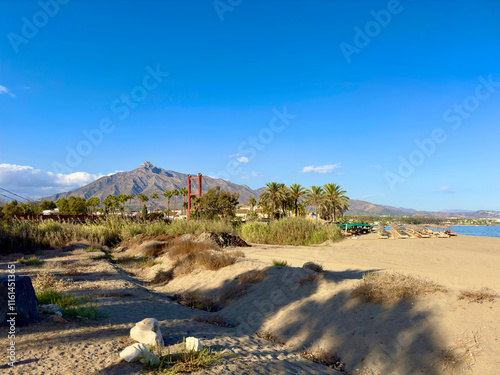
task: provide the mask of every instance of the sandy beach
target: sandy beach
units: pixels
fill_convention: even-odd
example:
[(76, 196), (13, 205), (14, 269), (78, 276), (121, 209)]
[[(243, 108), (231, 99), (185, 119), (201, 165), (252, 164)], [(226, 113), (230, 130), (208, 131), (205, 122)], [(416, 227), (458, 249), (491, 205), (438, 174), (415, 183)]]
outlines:
[[(55, 323), (44, 317), (40, 323), (19, 328), (16, 344), (17, 365), (9, 368), (5, 356), (0, 359), (0, 369), (6, 374), (140, 374), (142, 365), (122, 362), (117, 354), (133, 342), (128, 333), (135, 323), (147, 317), (158, 318), (167, 345), (178, 343), (186, 336), (199, 337), (204, 344), (227, 354), (236, 354), (237, 358), (228, 357), (198, 373), (247, 374), (333, 374), (339, 371), (305, 359), (300, 352), (336, 354), (348, 374), (443, 374), (468, 372), (480, 374), (496, 374), (500, 356), (498, 301), (475, 303), (457, 298), (461, 290), (488, 287), (498, 294), (500, 290), (500, 238), (462, 236), (447, 238), (380, 240), (370, 234), (328, 245), (306, 247), (261, 245), (238, 249), (246, 254), (234, 264), (216, 271), (198, 270), (163, 285), (151, 286), (104, 259), (96, 260), (80, 246), (59, 250), (45, 250), (43, 269), (73, 280), (68, 290), (78, 295), (91, 295), (106, 317), (95, 321), (71, 317), (66, 324)], [(447, 290), (389, 304), (364, 302), (351, 294), (366, 272), (394, 271), (426, 278), (442, 285)], [(260, 282), (250, 285), (245, 294), (215, 313), (191, 309), (170, 300), (167, 295), (186, 292), (197, 292), (208, 297), (216, 297), (242, 275), (257, 270), (265, 270), (266, 276)], [(235, 328), (222, 327), (191, 320), (194, 316), (209, 317), (216, 314)], [(325, 268), (320, 278), (311, 270), (300, 268), (308, 260), (320, 264)], [(17, 275), (35, 275), (39, 268), (17, 265)], [(1, 270), (4, 275), (8, 263), (21, 255), (1, 256)], [(286, 260), (290, 267), (270, 267), (273, 259)], [(463, 359), (454, 367), (449, 359)], [(7, 331), (2, 327), (4, 343)], [(73, 264), (71, 275), (66, 270)]]

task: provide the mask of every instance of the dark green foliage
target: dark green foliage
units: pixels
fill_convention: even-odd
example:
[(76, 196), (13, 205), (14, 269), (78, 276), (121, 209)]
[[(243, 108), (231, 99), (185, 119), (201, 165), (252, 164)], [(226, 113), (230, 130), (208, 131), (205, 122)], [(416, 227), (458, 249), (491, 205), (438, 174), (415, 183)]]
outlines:
[(235, 211), (238, 204), (239, 193), (232, 193), (226, 191), (222, 191), (218, 185), (215, 189), (211, 189), (198, 200), (194, 202), (195, 204), (195, 211), (192, 216), (198, 219), (210, 220), (232, 218), (235, 216)]
[(144, 204), (142, 208), (141, 216), (144, 218), (146, 218), (148, 215), (148, 211), (146, 205)]
[(71, 196), (67, 199), (65, 198), (61, 198), (56, 201), (57, 206), (59, 209), (59, 213), (65, 215), (77, 215), (86, 214), (87, 208), (86, 202), (83, 198)]
[(57, 207), (54, 201), (43, 200), (40, 205), (40, 209), (43, 210), (52, 210), (56, 208)]

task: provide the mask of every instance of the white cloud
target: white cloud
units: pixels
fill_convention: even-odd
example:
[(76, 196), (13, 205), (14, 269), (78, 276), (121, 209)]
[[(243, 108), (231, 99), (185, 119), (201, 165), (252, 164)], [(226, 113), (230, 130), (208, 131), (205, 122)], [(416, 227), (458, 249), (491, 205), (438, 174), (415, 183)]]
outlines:
[(441, 193), (446, 194), (453, 194), (457, 192), (453, 190), (448, 186), (443, 186), (433, 191)]
[(311, 172), (318, 173), (322, 174), (331, 173), (336, 169), (341, 168), (340, 162), (336, 164), (330, 165), (316, 166), (318, 167), (312, 166), (307, 166), (303, 168), (301, 172), (304, 173), (309, 173)]
[(239, 157), (237, 159), (238, 162), (243, 163), (248, 163), (249, 161), (249, 159), (247, 157), (243, 156)]
[(252, 171), (251, 174), (253, 177), (261, 177), (263, 176), (262, 173), (256, 171)]
[(377, 164), (378, 165), (369, 165), (370, 168), (381, 169), (382, 169), (382, 166), (381, 166)]
[(6, 94), (14, 98), (16, 97), (9, 89), (4, 86), (0, 85), (0, 94)]
[(50, 195), (75, 189), (92, 182), (103, 175), (96, 175), (85, 172), (76, 172), (69, 174), (56, 174), (52, 172), (47, 172), (28, 166), (24, 166), (9, 164), (0, 164), (0, 186), (19, 194), (30, 197), (37, 197)]

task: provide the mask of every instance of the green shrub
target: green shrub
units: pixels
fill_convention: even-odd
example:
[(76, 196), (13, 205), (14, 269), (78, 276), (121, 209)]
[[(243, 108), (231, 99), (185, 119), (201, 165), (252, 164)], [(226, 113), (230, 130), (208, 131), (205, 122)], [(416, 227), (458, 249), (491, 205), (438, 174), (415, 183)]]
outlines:
[(39, 303), (39, 305), (52, 304), (60, 306), (63, 316), (77, 316), (86, 317), (90, 319), (96, 319), (103, 316), (96, 306), (90, 298), (75, 298), (73, 294), (57, 291), (51, 288), (44, 288), (35, 292)]
[(288, 265), (287, 261), (283, 260), (279, 260), (273, 259), (272, 262), (273, 266), (280, 266), (284, 267), (288, 266)]
[(185, 338), (183, 341), (181, 352), (177, 354), (172, 354), (162, 355), (162, 353), (157, 353), (160, 360), (159, 365), (155, 366), (156, 369), (163, 373), (172, 374), (192, 372), (206, 367), (213, 363), (219, 361), (221, 358), (228, 357), (238, 358), (233, 354), (226, 354), (222, 353), (222, 348), (220, 352), (215, 352), (210, 348), (205, 347), (198, 352), (187, 350), (185, 344)]
[(29, 259), (25, 259), (24, 256), (23, 257), (17, 260), (17, 262), (28, 266), (40, 266), (43, 262), (38, 257), (34, 256), (30, 257)]
[(306, 245), (325, 242), (326, 240), (337, 241), (343, 238), (342, 233), (336, 226), (325, 224), (317, 224), (309, 220), (302, 218), (293, 218), (291, 217), (278, 220), (274, 220), (269, 223), (250, 222), (242, 225), (239, 232), (240, 236), (247, 242), (285, 245)]
[(55, 304), (59, 306), (64, 309), (73, 306), (77, 306), (81, 304), (81, 301), (75, 298), (72, 293), (68, 293), (60, 292), (50, 288), (46, 288), (36, 292), (37, 299), (41, 305), (50, 304)]

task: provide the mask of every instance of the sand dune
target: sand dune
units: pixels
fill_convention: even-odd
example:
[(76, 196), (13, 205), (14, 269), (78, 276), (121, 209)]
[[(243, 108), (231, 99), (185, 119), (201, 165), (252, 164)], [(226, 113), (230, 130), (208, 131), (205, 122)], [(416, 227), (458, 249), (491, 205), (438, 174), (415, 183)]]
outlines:
[[(351, 374), (432, 374), (461, 373), (469, 367), (476, 374), (495, 374), (500, 360), (499, 327), (497, 302), (472, 303), (458, 298), (459, 290), (486, 287), (500, 293), (500, 239), (463, 236), (446, 239), (377, 240), (373, 234), (327, 246), (302, 247), (258, 245), (242, 249), (246, 255), (234, 264), (216, 271), (200, 270), (155, 287), (145, 287), (141, 282), (105, 260), (97, 261), (72, 285), (76, 293), (94, 293), (98, 304), (108, 317), (98, 322), (71, 321), (66, 327), (45, 321), (37, 325), (21, 328), (18, 345), (19, 365), (6, 373), (61, 374), (81, 373), (122, 374), (140, 373), (140, 366), (120, 362), (117, 353), (131, 343), (127, 333), (134, 323), (147, 317), (159, 318), (166, 343), (174, 344), (187, 335), (197, 336), (213, 347), (237, 354), (240, 359), (228, 358), (199, 373), (247, 374), (294, 374), (337, 373), (332, 369), (304, 359), (299, 353), (305, 350), (317, 354), (322, 352), (337, 355)], [(385, 304), (368, 303), (353, 297), (352, 292), (360, 282), (364, 272), (392, 270), (427, 278), (442, 285), (447, 291)], [(267, 275), (260, 281), (246, 286), (245, 293), (216, 313), (189, 309), (166, 298), (166, 294), (194, 292), (216, 299), (231, 287), (238, 285), (239, 276), (263, 269)], [(90, 255), (80, 250), (47, 255), (46, 266), (57, 272), (63, 271), (64, 261), (78, 261), (84, 264)], [(228, 328), (192, 321), (192, 316), (210, 317), (216, 314), (235, 327)], [(307, 260), (323, 264), (324, 274), (316, 279), (311, 278), (313, 271), (300, 268)], [(284, 259), (293, 267), (271, 267), (271, 259)], [(285, 344), (275, 344), (257, 336), (256, 332)], [(34, 272), (33, 268), (19, 268), (19, 274)], [(8, 258), (3, 257), (2, 271)], [(454, 359), (458, 365), (452, 370)]]

